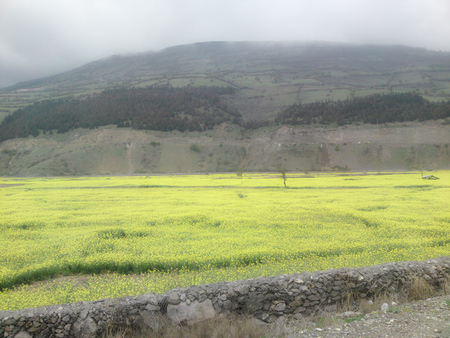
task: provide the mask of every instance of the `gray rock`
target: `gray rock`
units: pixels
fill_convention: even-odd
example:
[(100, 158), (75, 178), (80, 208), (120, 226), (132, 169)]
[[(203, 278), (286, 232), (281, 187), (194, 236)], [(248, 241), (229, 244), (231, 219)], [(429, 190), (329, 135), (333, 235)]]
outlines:
[(272, 314), (273, 315), (271, 315), (265, 320), (267, 323), (271, 323), (275, 322), (278, 318), (277, 316)]
[(160, 307), (152, 304), (148, 304), (145, 308), (145, 310), (150, 311), (160, 311)]
[(15, 338), (33, 338), (31, 337), (33, 336), (28, 333), (24, 331), (19, 332), (16, 336), (15, 334)]
[(281, 312), (285, 310), (286, 308), (286, 304), (284, 302), (280, 302), (282, 303), (279, 303), (275, 306), (274, 311)]
[(255, 324), (257, 326), (266, 326), (269, 324), (259, 319), (254, 317), (252, 320)]
[(76, 337), (83, 338), (88, 338), (95, 337), (97, 333), (98, 329), (98, 327), (94, 320), (90, 317), (88, 317), (83, 320), (79, 320), (74, 324), (73, 328), (74, 334)]
[(169, 304), (167, 308), (167, 315), (172, 321), (176, 323), (180, 323), (186, 321), (189, 325), (206, 319), (210, 319), (216, 317), (216, 311), (215, 311), (211, 300), (208, 299), (203, 302), (199, 302), (195, 301), (188, 305), (185, 303), (181, 303), (177, 305)]
[(10, 318), (6, 320), (3, 322), (5, 325), (11, 325), (15, 323), (16, 321), (16, 319), (12, 318)]
[(248, 294), (249, 290), (249, 286), (245, 285), (241, 285), (243, 286), (237, 286), (234, 290), (234, 291), (240, 293), (238, 294), (244, 295)]
[(147, 311), (141, 311), (140, 314), (143, 320), (144, 325), (150, 328), (154, 331), (158, 331), (160, 323), (160, 315), (153, 312)]
[(208, 297), (207, 294), (200, 294), (198, 298), (198, 300), (200, 303), (205, 301)]
[(223, 302), (223, 307), (224, 309), (229, 311), (230, 310), (232, 309), (232, 302), (229, 300), (227, 300)]
[(345, 312), (340, 314), (339, 316), (343, 318), (348, 318), (355, 317), (361, 315), (361, 312), (347, 311)]
[(283, 316), (281, 316), (277, 318), (275, 322), (278, 325), (285, 324), (287, 322), (287, 318)]
[(297, 320), (303, 319), (303, 315), (300, 313), (296, 313), (291, 317)]
[(180, 303), (181, 301), (179, 295), (175, 293), (171, 293), (173, 294), (170, 294), (168, 300), (169, 304), (176, 305)]
[(260, 320), (264, 321), (271, 315), (268, 313), (262, 313), (258, 314), (256, 318), (260, 319)]
[[(83, 320), (87, 317), (89, 311), (86, 309), (84, 310), (82, 310), (79, 315), (79, 317), (82, 321)], [(52, 322), (55, 323), (56, 323), (56, 318), (53, 319), (52, 317)]]

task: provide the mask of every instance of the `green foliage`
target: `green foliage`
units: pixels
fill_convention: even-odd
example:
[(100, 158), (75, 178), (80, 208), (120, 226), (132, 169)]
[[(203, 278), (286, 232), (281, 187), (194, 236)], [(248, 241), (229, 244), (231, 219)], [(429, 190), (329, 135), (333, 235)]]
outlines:
[(396, 313), (400, 312), (400, 308), (397, 306), (395, 307), (391, 307), (387, 309), (387, 312), (390, 313)]
[(2, 153), (7, 155), (9, 156), (13, 156), (17, 155), (18, 151), (17, 153), (17, 150), (13, 150), (5, 149), (1, 151), (3, 152)]
[(97, 236), (101, 239), (113, 239), (122, 238), (126, 237), (126, 233), (123, 229), (119, 228), (111, 228), (113, 229), (108, 229), (99, 231), (97, 232)]
[(45, 226), (44, 225), (43, 223), (29, 222), (28, 222), (26, 223), (19, 224), (14, 228), (25, 230), (36, 230)]
[(381, 123), (398, 122), (419, 120), (420, 121), (442, 119), (450, 116), (450, 102), (429, 102), (417, 93), (410, 92), (406, 93), (378, 94), (362, 97), (354, 98), (343, 101), (327, 101), (304, 104), (294, 104), (287, 107), (277, 115), (275, 121), (280, 124), (307, 125), (315, 123), (326, 124), (330, 124), (335, 123), (339, 125), (349, 124), (357, 122), (361, 122), (375, 124)]
[(196, 144), (192, 144), (191, 143), (190, 148), (191, 151), (199, 153), (201, 151), (200, 147)]
[(388, 206), (384, 205), (378, 205), (376, 206), (372, 206), (364, 208), (360, 208), (357, 210), (364, 211), (370, 211), (383, 210), (388, 208)]
[(359, 315), (353, 317), (347, 318), (343, 321), (346, 323), (350, 323), (355, 321), (359, 321), (363, 319), (364, 318), (364, 314)]
[(375, 221), (374, 221), (361, 217), (360, 220), (365, 226), (370, 228), (371, 227), (378, 227), (379, 225), (379, 223)]

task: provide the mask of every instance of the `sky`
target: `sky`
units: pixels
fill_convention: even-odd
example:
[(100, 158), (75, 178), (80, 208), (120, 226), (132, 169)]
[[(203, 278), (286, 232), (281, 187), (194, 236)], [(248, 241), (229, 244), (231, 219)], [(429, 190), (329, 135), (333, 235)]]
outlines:
[(450, 52), (450, 0), (445, 0), (0, 0), (0, 88), (19, 82), (54, 75), (111, 55), (155, 51), (172, 46), (207, 41), (326, 41), (365, 44), (397, 44)]

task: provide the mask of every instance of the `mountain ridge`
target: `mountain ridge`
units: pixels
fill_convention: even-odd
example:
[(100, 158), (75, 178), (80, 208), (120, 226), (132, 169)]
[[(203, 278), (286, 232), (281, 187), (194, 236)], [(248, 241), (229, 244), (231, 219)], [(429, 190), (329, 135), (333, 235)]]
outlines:
[(233, 42), (221, 41), (213, 41), (209, 42), (200, 42), (192, 44), (178, 45), (165, 48), (157, 52), (153, 51), (148, 51), (140, 53), (124, 54), (118, 54), (105, 57), (56, 75), (22, 82), (1, 89), (3, 93), (36, 85), (40, 85), (59, 78), (64, 78), (73, 73), (94, 68), (98, 68), (98, 66), (106, 66), (117, 61), (127, 61), (127, 66), (137, 61), (142, 63), (149, 62), (148, 58), (165, 58), (169, 56), (177, 55), (181, 58), (180, 52), (190, 52), (190, 55), (209, 53), (219, 54), (225, 52), (229, 53), (248, 52), (258, 50), (271, 49), (276, 52), (291, 51), (297, 51), (310, 52), (316, 49), (332, 48), (342, 53), (345, 50), (355, 51), (372, 50), (394, 50), (405, 53), (421, 53), (427, 57), (434, 56), (445, 56), (450, 58), (450, 52), (440, 52), (428, 50), (424, 48), (399, 45), (380, 45), (368, 44), (364, 45), (356, 44), (315, 41), (309, 42), (299, 42), (293, 41), (289, 42), (267, 41), (260, 42), (248, 41)]

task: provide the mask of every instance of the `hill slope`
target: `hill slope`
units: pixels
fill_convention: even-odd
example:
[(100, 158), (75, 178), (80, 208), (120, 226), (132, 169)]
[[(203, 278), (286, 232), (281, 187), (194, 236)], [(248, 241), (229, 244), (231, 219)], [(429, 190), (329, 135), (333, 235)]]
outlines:
[[(40, 127), (32, 133), (36, 138), (11, 139), (0, 143), (0, 175), (53, 175), (128, 174), (170, 172), (248, 171), (279, 170), (349, 170), (428, 169), (449, 168), (450, 131), (446, 121), (415, 123), (389, 123), (385, 125), (350, 125), (338, 127), (318, 125), (330, 116), (317, 114), (313, 122), (304, 123), (304, 107), (313, 102), (346, 100), (377, 94), (413, 92), (411, 98), (423, 97), (431, 102), (446, 101), (450, 98), (450, 54), (400, 46), (368, 46), (322, 43), (290, 43), (210, 42), (169, 48), (157, 53), (109, 57), (59, 75), (19, 84), (0, 91), (0, 119), (19, 108), (44, 99), (93, 98), (85, 101), (93, 107), (104, 89), (120, 88), (160, 88), (168, 85), (183, 91), (187, 88), (232, 88), (233, 95), (221, 95), (220, 99), (206, 100), (202, 106), (186, 106), (175, 114), (180, 121), (193, 121), (197, 115), (219, 110), (224, 117), (205, 128), (189, 127), (184, 131), (146, 131), (104, 126), (99, 129), (76, 129), (64, 134), (43, 134), (42, 130), (53, 129)], [(255, 126), (262, 122), (277, 117), (280, 124), (251, 130), (243, 128), (251, 120)], [(70, 117), (70, 128), (89, 127), (89, 115), (84, 123)], [(335, 110), (342, 106), (325, 103), (316, 107)], [(354, 123), (353, 117), (332, 123)], [(229, 123), (239, 116), (240, 125)], [(122, 120), (107, 123), (127, 125)], [(372, 118), (364, 122), (377, 122)], [(306, 128), (295, 124), (308, 124)], [(423, 114), (414, 115), (421, 119)], [(33, 109), (26, 113), (33, 115)]]
[(51, 77), (18, 84), (0, 91), (0, 113), (5, 114), (25, 105), (46, 98), (83, 97), (112, 87), (160, 85), (169, 84), (173, 86), (198, 85), (232, 86), (238, 90), (237, 95), (230, 99), (229, 104), (240, 111), (245, 120), (257, 120), (275, 116), (282, 106), (300, 102), (305, 103), (328, 99), (338, 100), (378, 93), (415, 91), (432, 100), (442, 100), (450, 98), (450, 53), (434, 52), (419, 48), (396, 46), (370, 46), (326, 43), (228, 42), (206, 42), (168, 48), (159, 52), (124, 56), (114, 56), (96, 61), (68, 72)]
[(439, 122), (409, 123), (382, 125), (343, 126), (335, 128), (310, 127), (304, 128), (282, 126), (271, 129), (247, 130), (235, 125), (225, 123), (205, 132), (168, 132), (135, 130), (110, 126), (93, 129), (77, 129), (64, 134), (43, 135), (33, 138), (8, 140), (0, 143), (0, 175), (5, 176), (115, 175), (157, 173), (183, 173), (277, 171), (283, 168), (289, 171), (326, 171), (331, 170), (344, 171), (348, 170), (361, 171), (450, 169), (450, 127)]

